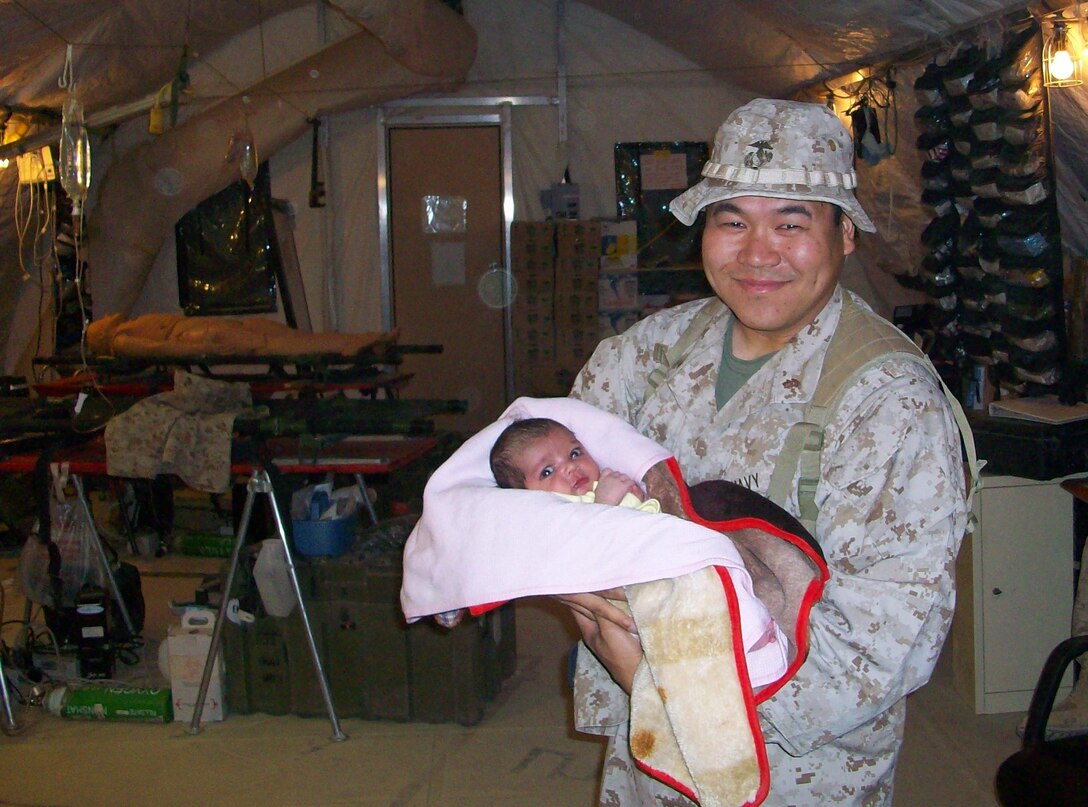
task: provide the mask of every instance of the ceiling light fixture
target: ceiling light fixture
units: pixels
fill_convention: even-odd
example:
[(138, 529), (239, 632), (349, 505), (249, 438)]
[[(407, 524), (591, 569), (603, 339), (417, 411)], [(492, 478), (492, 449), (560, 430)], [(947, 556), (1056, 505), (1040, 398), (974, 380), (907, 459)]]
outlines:
[(1082, 84), (1081, 71), (1081, 54), (1072, 47), (1069, 24), (1066, 20), (1055, 20), (1051, 34), (1044, 43), (1042, 60), (1044, 87), (1070, 87)]

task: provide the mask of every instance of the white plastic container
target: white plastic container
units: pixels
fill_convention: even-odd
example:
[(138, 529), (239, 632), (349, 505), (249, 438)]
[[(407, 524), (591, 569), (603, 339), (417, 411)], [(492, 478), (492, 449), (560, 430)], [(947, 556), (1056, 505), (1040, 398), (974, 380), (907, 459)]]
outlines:
[[(167, 636), (168, 660), (175, 722), (191, 722), (207, 656), (210, 649), (216, 614), (211, 609), (191, 608), (183, 614), (180, 625), (169, 627)], [(201, 716), (201, 723), (216, 722), (224, 719), (225, 710), (223, 700), (223, 665), (221, 651), (214, 667)]]

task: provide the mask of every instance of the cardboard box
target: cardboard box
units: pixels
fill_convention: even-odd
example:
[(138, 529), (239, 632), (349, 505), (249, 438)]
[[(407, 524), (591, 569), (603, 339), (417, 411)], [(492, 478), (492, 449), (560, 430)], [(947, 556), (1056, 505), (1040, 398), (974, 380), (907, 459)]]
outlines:
[(597, 295), (595, 289), (590, 293), (575, 293), (557, 294), (555, 300), (555, 316), (554, 321), (557, 335), (573, 327), (576, 322), (584, 324), (588, 320), (593, 322), (593, 327), (596, 328), (596, 319), (599, 308)]
[(600, 267), (602, 271), (610, 271), (618, 269), (633, 269), (637, 267), (638, 242), (637, 233), (637, 222), (633, 220), (601, 221), (601, 248)]
[(555, 345), (554, 328), (549, 324), (545, 325), (526, 325), (516, 328), (514, 334), (516, 355), (528, 358), (533, 353), (539, 358), (546, 358), (552, 355)]
[(545, 294), (552, 294), (555, 290), (555, 286), (554, 275), (550, 271), (547, 275), (541, 274), (514, 275), (517, 286), (516, 285), (517, 296)]
[[(191, 722), (207, 656), (210, 649), (215, 616), (213, 610), (191, 609), (182, 617), (182, 623), (168, 628), (167, 642), (171, 690), (175, 722)], [(201, 723), (222, 721), (224, 717), (223, 686), (223, 657), (221, 652), (214, 668), (201, 715)]]
[(514, 221), (511, 225), (511, 252), (515, 262), (521, 257), (550, 259), (554, 256), (556, 248), (554, 223), (547, 221), (542, 222)]
[(557, 298), (566, 295), (574, 294), (596, 298), (598, 291), (598, 282), (596, 274), (591, 276), (587, 275), (580, 275), (565, 277), (563, 281), (556, 286), (556, 292)]
[(599, 263), (601, 243), (601, 222), (565, 221), (556, 223), (556, 255), (560, 258), (590, 258), (595, 265)]
[(598, 306), (600, 311), (634, 310), (639, 308), (638, 279), (637, 273), (604, 273), (598, 276)]
[(579, 339), (572, 338), (557, 343), (555, 364), (557, 368), (575, 374), (582, 368), (593, 352), (599, 342), (595, 328), (592, 334)]
[(556, 397), (565, 396), (569, 393), (573, 379), (573, 373), (565, 370), (559, 370), (555, 365), (554, 356), (547, 361), (539, 361), (521, 368), (515, 372), (517, 394), (532, 397)]
[(548, 254), (541, 254), (533, 256), (512, 255), (512, 273), (519, 282), (529, 279), (548, 280), (554, 281), (555, 256)]
[(641, 311), (627, 311), (599, 312), (598, 319), (599, 337), (603, 339), (621, 334), (641, 319)]
[(568, 258), (558, 257), (555, 264), (555, 286), (556, 292), (563, 292), (596, 293), (596, 285), (599, 272), (596, 259), (588, 258)]

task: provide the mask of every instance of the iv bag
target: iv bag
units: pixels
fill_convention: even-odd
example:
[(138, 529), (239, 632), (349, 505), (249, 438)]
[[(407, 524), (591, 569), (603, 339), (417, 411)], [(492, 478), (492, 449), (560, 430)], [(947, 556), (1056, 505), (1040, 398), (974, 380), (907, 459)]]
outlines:
[(91, 180), (91, 160), (89, 135), (84, 124), (82, 103), (74, 96), (69, 96), (64, 103), (59, 153), (60, 154), (59, 175), (60, 182), (65, 191), (73, 202), (74, 212), (78, 214), (87, 195)]

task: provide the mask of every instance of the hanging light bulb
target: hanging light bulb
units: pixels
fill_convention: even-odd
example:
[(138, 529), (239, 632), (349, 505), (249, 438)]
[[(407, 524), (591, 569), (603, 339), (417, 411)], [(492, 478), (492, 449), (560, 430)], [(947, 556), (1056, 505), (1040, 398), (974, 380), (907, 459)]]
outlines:
[(1075, 57), (1069, 41), (1069, 30), (1066, 21), (1056, 21), (1053, 26), (1053, 31), (1044, 46), (1043, 55), (1044, 85), (1048, 87), (1063, 87), (1076, 86), (1082, 83), (1080, 75), (1080, 59)]
[[(0, 146), (6, 145), (7, 135), (7, 125), (12, 113), (10, 107), (4, 106), (0, 106)], [(0, 170), (6, 169), (10, 164), (10, 160), (5, 157), (0, 159)]]
[(90, 140), (84, 122), (82, 104), (75, 95), (68, 94), (63, 108), (61, 134), (59, 152), (59, 181), (73, 204), (73, 215), (79, 217), (91, 183), (91, 163)]

